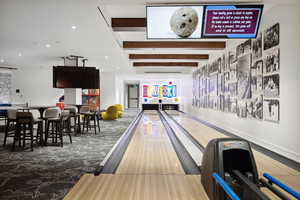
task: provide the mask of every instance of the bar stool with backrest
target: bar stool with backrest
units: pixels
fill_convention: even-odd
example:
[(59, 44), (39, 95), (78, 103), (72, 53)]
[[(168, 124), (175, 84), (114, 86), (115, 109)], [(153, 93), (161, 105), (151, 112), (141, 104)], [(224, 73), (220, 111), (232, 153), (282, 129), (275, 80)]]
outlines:
[(79, 133), (81, 132), (80, 119), (80, 113), (79, 115), (78, 110), (76, 106), (69, 105), (65, 105), (64, 109), (69, 111), (70, 112), (69, 117), (69, 128), (71, 132), (72, 124), (72, 118), (74, 123), (73, 129), (74, 128), (75, 133), (79, 132)]
[(5, 131), (4, 141), (3, 146), (5, 146), (7, 141), (7, 138), (10, 137), (14, 137), (15, 133), (15, 126), (14, 128), (16, 121), (16, 115), (17, 111), (16, 109), (12, 109), (7, 111), (7, 119)]
[(60, 123), (61, 121), (61, 112), (60, 108), (56, 107), (52, 107), (45, 110), (44, 114), (45, 124), (45, 145), (47, 145), (48, 139), (49, 138), (53, 139), (52, 140), (52, 143), (57, 143), (58, 136)]
[[(30, 145), (32, 152), (33, 150), (33, 144), (35, 140), (37, 142), (42, 140), (42, 125), (43, 121), (39, 119), (34, 119), (33, 114), (30, 112), (17, 112), (16, 115), (16, 125), (12, 149), (13, 151), (15, 147), (15, 143), (18, 141), (20, 147), (21, 140), (23, 144), (23, 149), (25, 146), (25, 142), (26, 140), (30, 140)], [(35, 136), (34, 134), (34, 125), (38, 124), (37, 133)]]
[(90, 110), (90, 107), (88, 106), (81, 106), (79, 112), (81, 116), (82, 114), (83, 118), (83, 132), (84, 132), (86, 126), (88, 132), (88, 125), (87, 127)]
[[(94, 128), (94, 133), (96, 134), (97, 129), (97, 125), (98, 123), (98, 128), (100, 132), (99, 122), (97, 118), (97, 112), (95, 111), (91, 111), (90, 107), (88, 106), (82, 106), (80, 109), (80, 114), (83, 115), (83, 132), (85, 129), (86, 128), (87, 133), (89, 129)], [(94, 122), (93, 126), (90, 125), (90, 121), (93, 120)]]
[(93, 121), (93, 126), (89, 124), (89, 126), (92, 126), (95, 130), (95, 135), (96, 133), (96, 128), (98, 128), (100, 134), (100, 125), (99, 123), (100, 115), (98, 111), (98, 108), (96, 107), (93, 108), (89, 111), (91, 112), (90, 116), (89, 120), (90, 118), (90, 122)]
[(71, 132), (69, 128), (70, 119), (69, 121), (70, 115), (70, 111), (68, 110), (64, 110), (61, 112), (59, 128), (59, 132), (60, 144), (62, 148), (63, 146), (63, 137), (65, 134), (66, 133), (69, 137), (70, 142), (72, 145), (72, 139)]
[[(68, 110), (64, 110), (62, 111), (58, 108), (50, 108), (45, 111), (46, 127), (46, 135), (45, 144), (47, 144), (47, 141), (49, 137), (52, 139), (52, 143), (58, 143), (58, 140), (60, 140), (60, 146), (63, 147), (63, 137), (65, 133), (69, 136), (70, 142), (71, 144), (72, 142), (72, 138), (70, 132), (71, 134), (69, 127), (69, 121), (70, 111)], [(50, 127), (51, 125), (51, 129), (50, 131)]]

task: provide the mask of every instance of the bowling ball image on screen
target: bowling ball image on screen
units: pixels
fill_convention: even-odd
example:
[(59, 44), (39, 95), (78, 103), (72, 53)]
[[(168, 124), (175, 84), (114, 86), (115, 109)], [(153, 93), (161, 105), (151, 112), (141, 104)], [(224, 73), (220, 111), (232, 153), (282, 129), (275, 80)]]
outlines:
[(171, 30), (177, 35), (182, 38), (186, 38), (193, 34), (194, 30), (195, 31), (198, 24), (198, 16), (196, 10), (192, 8), (179, 8), (181, 9), (177, 9), (173, 14), (170, 20), (170, 22)]

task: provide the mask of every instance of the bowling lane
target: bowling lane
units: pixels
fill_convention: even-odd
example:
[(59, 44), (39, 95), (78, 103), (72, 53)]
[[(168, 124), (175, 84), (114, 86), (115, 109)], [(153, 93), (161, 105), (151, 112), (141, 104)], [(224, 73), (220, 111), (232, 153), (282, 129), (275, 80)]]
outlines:
[[(166, 111), (170, 115), (178, 122), (197, 140), (205, 147), (211, 139), (218, 138), (227, 137), (227, 136), (216, 130), (198, 122), (187, 115), (183, 113), (176, 111)], [(275, 176), (277, 175), (282, 176), (291, 176), (290, 178), (293, 179), (292, 176), (300, 176), (300, 172), (289, 167), (273, 159), (268, 156), (253, 149), (253, 151), (256, 161), (258, 169), (260, 176), (263, 172), (267, 172)], [(299, 187), (300, 189), (300, 184)]]
[(165, 129), (160, 119), (159, 115), (157, 111), (145, 111), (139, 123), (117, 170), (116, 174), (185, 174), (185, 173), (169, 139)]
[(198, 175), (146, 175), (137, 174), (128, 175), (122, 174), (102, 174), (99, 176), (94, 176), (90, 174), (85, 174), (66, 196), (64, 200), (130, 200), (209, 200), (200, 181), (201, 177)]

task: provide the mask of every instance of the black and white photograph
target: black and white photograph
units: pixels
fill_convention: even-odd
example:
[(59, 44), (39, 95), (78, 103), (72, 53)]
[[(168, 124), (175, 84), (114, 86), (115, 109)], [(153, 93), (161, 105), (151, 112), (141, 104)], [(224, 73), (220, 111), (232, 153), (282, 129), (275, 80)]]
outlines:
[(219, 74), (218, 77), (218, 95), (220, 95), (224, 93), (225, 89), (224, 90), (225, 86), (225, 83), (224, 74)]
[(270, 98), (279, 97), (280, 92), (279, 85), (279, 74), (274, 74), (276, 75), (264, 76), (263, 81), (263, 93), (265, 98)]
[(238, 117), (243, 118), (247, 118), (247, 105), (246, 101), (242, 100), (243, 101), (238, 101), (237, 104), (237, 111), (236, 113)]
[(230, 80), (230, 72), (225, 72), (227, 73), (224, 73), (225, 82), (229, 82)]
[(223, 53), (222, 59), (223, 63), (222, 64), (223, 69), (222, 69), (221, 73), (225, 73), (224, 72), (229, 70), (229, 57), (228, 53), (224, 54)]
[(218, 73), (221, 73), (222, 69), (223, 62), (222, 61), (222, 57), (221, 57), (217, 59), (218, 67)]
[(218, 94), (218, 87), (217, 89), (218, 85), (218, 74), (214, 74), (216, 75), (210, 76), (209, 81), (209, 95), (212, 96), (217, 96)]
[(244, 43), (239, 44), (236, 48), (236, 57), (237, 59), (244, 54)]
[(224, 112), (230, 112), (229, 105), (230, 99), (230, 95), (226, 95), (228, 94), (224, 95)]
[(237, 93), (237, 83), (230, 83), (228, 84), (229, 86), (229, 92), (231, 97), (236, 97)]
[(258, 94), (262, 94), (263, 88), (263, 61), (261, 60), (258, 61), (257, 60), (251, 68), (251, 94), (255, 96)]
[(251, 45), (252, 43), (250, 38), (249, 40), (247, 40), (243, 43), (239, 44), (236, 49), (236, 58), (240, 58), (239, 57), (244, 55), (247, 54), (251, 53)]
[(208, 108), (209, 104), (208, 106), (209, 101), (209, 97), (207, 94), (204, 98), (204, 108)]
[(251, 54), (246, 54), (238, 59), (237, 75), (238, 83), (238, 96), (239, 100), (243, 99), (247, 99), (251, 98), (251, 94), (250, 75), (251, 58)]
[(211, 109), (217, 110), (218, 108), (218, 96), (209, 96), (209, 106), (207, 106)]
[(273, 50), (275, 51), (270, 51), (266, 56), (265, 54), (264, 61), (264, 74), (275, 73), (275, 72), (279, 72), (280, 68), (280, 50), (281, 49), (277, 48)]
[(229, 112), (233, 113), (234, 114), (238, 113), (237, 112), (237, 102), (236, 98), (229, 98)]
[(262, 33), (258, 33), (257, 38), (252, 40), (252, 61), (259, 59), (262, 57)]
[(0, 73), (0, 103), (2, 104), (6, 104), (10, 102), (11, 101), (11, 97), (12, 81), (12, 74), (10, 73)]
[(276, 46), (279, 45), (280, 36), (279, 33), (280, 35), (280, 30), (279, 23), (278, 23), (265, 30), (264, 35), (264, 50), (266, 50)]
[(260, 120), (264, 119), (263, 118), (263, 95), (260, 95), (247, 101), (247, 116), (248, 118), (252, 118)]
[(278, 123), (280, 119), (280, 109), (279, 100), (273, 99), (264, 100), (263, 106), (264, 120), (272, 122), (276, 122)]
[(225, 100), (224, 95), (219, 95), (217, 105), (218, 103), (218, 110), (223, 112), (224, 110), (224, 102)]
[(236, 57), (236, 53), (232, 51), (230, 51), (228, 52), (229, 60), (229, 64), (231, 67), (231, 64), (235, 63), (237, 61)]
[(218, 59), (216, 60), (209, 65), (209, 75), (213, 75), (219, 72), (221, 66), (221, 62), (219, 61), (222, 61)]
[(236, 82), (237, 80), (237, 63), (235, 63), (231, 65), (229, 74), (229, 78), (230, 82)]
[(247, 54), (251, 53), (251, 43), (252, 43), (251, 39), (246, 40), (243, 44), (243, 46), (244, 52), (242, 53)]

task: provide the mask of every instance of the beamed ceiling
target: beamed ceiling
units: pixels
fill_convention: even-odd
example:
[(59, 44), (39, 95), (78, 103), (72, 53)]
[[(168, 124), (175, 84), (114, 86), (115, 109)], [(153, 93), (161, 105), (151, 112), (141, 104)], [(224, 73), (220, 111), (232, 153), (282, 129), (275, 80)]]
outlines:
[[(151, 66), (143, 67), (133, 67), (133, 62), (150, 63), (181, 63), (197, 62), (199, 67), (209, 59), (222, 54), (227, 41), (222, 39), (190, 40), (147, 40), (145, 27), (146, 5), (158, 3), (176, 3), (175, 1), (164, 0), (166, 1), (154, 0), (149, 1), (141, 0), (59, 0), (44, 1), (28, 0), (24, 1), (14, 0), (1, 0), (0, 7), (0, 22), (1, 26), (0, 37), (0, 67), (23, 67), (28, 68), (33, 67), (50, 68), (54, 65), (60, 65), (64, 62), (60, 57), (72, 55), (80, 55), (88, 59), (87, 66), (98, 66), (102, 71), (120, 71), (126, 73), (151, 73)], [(194, 67), (176, 66), (152, 66), (155, 72), (175, 72), (190, 73)], [(254, 0), (253, 3), (265, 3), (264, 13), (275, 4), (299, 3), (299, 0)], [(177, 3), (199, 3), (199, 0), (182, 0)], [(213, 0), (205, 0), (206, 4), (220, 2)], [(236, 0), (235, 3), (242, 3), (249, 2), (249, 0)], [(71, 26), (76, 26), (77, 30), (72, 30)]]

